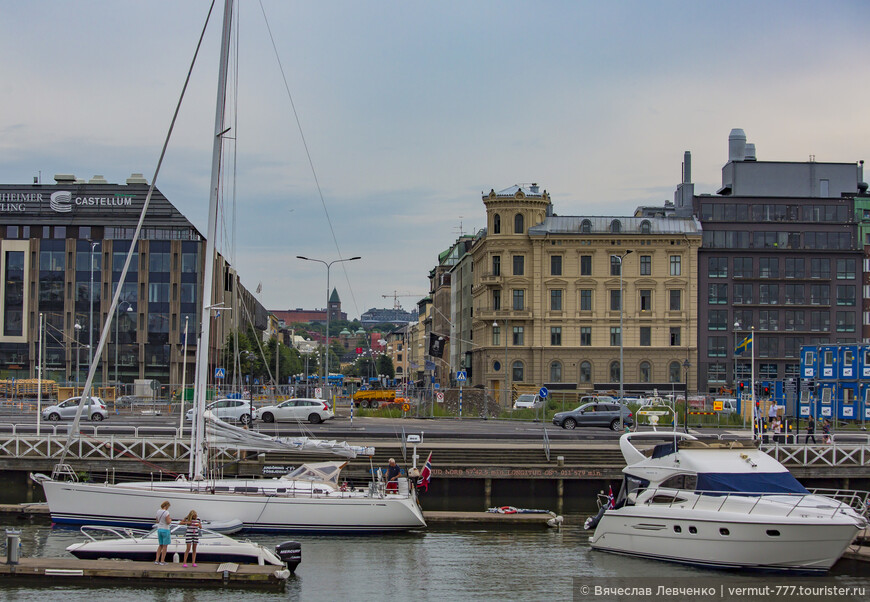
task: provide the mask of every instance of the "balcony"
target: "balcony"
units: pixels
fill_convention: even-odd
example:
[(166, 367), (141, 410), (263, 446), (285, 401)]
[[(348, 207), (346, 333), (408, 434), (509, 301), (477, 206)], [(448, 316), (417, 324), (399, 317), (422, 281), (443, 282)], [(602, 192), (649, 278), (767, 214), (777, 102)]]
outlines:
[(480, 283), (483, 285), (501, 285), (503, 282), (503, 277), (501, 273), (497, 274), (489, 273), (485, 273), (480, 276)]

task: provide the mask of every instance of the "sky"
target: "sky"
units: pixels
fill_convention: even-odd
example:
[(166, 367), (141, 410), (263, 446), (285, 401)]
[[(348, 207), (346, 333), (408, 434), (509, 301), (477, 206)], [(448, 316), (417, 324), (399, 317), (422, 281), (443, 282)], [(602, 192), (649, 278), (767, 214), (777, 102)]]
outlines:
[[(870, 2), (743, 1), (717, 2), (443, 0), (439, 2), (240, 0), (231, 98), (234, 153), (228, 160), (220, 248), (238, 268), (242, 281), (268, 310), (326, 307), (326, 266), (296, 259), (298, 254), (327, 261), (361, 255), (361, 260), (334, 264), (329, 276), (350, 319), (373, 307), (392, 307), (394, 291), (406, 310), (429, 291), (428, 273), (460, 233), (473, 234), (486, 224), (481, 194), (535, 181), (549, 192), (558, 215), (631, 215), (638, 205), (663, 204), (680, 180), (683, 151), (692, 151), (696, 193), (714, 193), (719, 187), (731, 128), (743, 128), (761, 160), (851, 162), (868, 159), (870, 79), (866, 74)], [(88, 180), (96, 173), (121, 184), (135, 171), (151, 180), (211, 0), (0, 1), (0, 183), (23, 184), (67, 172)], [(222, 3), (217, 3), (157, 181), (158, 189), (204, 233), (206, 229)]]

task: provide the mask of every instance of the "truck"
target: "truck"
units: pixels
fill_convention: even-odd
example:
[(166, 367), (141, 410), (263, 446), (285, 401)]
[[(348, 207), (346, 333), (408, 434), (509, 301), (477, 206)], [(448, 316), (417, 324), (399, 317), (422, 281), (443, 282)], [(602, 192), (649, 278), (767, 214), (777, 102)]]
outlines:
[(404, 397), (396, 397), (396, 391), (392, 389), (374, 388), (370, 389), (357, 391), (353, 396), (353, 403), (356, 408), (371, 408), (375, 409), (384, 406), (392, 404), (401, 404), (407, 401)]

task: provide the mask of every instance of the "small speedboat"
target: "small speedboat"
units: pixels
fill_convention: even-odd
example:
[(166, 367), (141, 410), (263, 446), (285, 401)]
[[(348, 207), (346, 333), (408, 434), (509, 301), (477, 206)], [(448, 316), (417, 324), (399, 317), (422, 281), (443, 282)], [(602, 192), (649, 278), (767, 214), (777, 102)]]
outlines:
[[(69, 546), (65, 549), (79, 559), (92, 559), (109, 558), (139, 561), (153, 561), (157, 548), (157, 528), (149, 531), (128, 528), (86, 525), (80, 529), (86, 540)], [(286, 542), (278, 545), (278, 555), (265, 547), (248, 540), (237, 540), (203, 527), (200, 532), (197, 548), (197, 561), (203, 563), (232, 563), (285, 566), (293, 571), (301, 560), (301, 546), (295, 542)], [(167, 561), (181, 562), (186, 548), (185, 536), (187, 528), (183, 525), (171, 525), (171, 542), (167, 549)]]

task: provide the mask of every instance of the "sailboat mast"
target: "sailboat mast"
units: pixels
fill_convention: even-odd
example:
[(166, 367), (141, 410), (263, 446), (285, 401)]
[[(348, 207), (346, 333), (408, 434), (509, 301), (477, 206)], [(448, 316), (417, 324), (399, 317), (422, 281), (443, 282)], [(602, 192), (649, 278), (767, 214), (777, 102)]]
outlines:
[(224, 133), (224, 122), (230, 40), (232, 24), (233, 0), (225, 0), (215, 120), (208, 219), (202, 293), (201, 333), (197, 346), (194, 388), (195, 394), (196, 420), (193, 431), (193, 445), (194, 465), (191, 479), (203, 479), (203, 468), (204, 412), (205, 408), (211, 317), (215, 254), (215, 243), (217, 232), (217, 209), (222, 151), (222, 137)]

